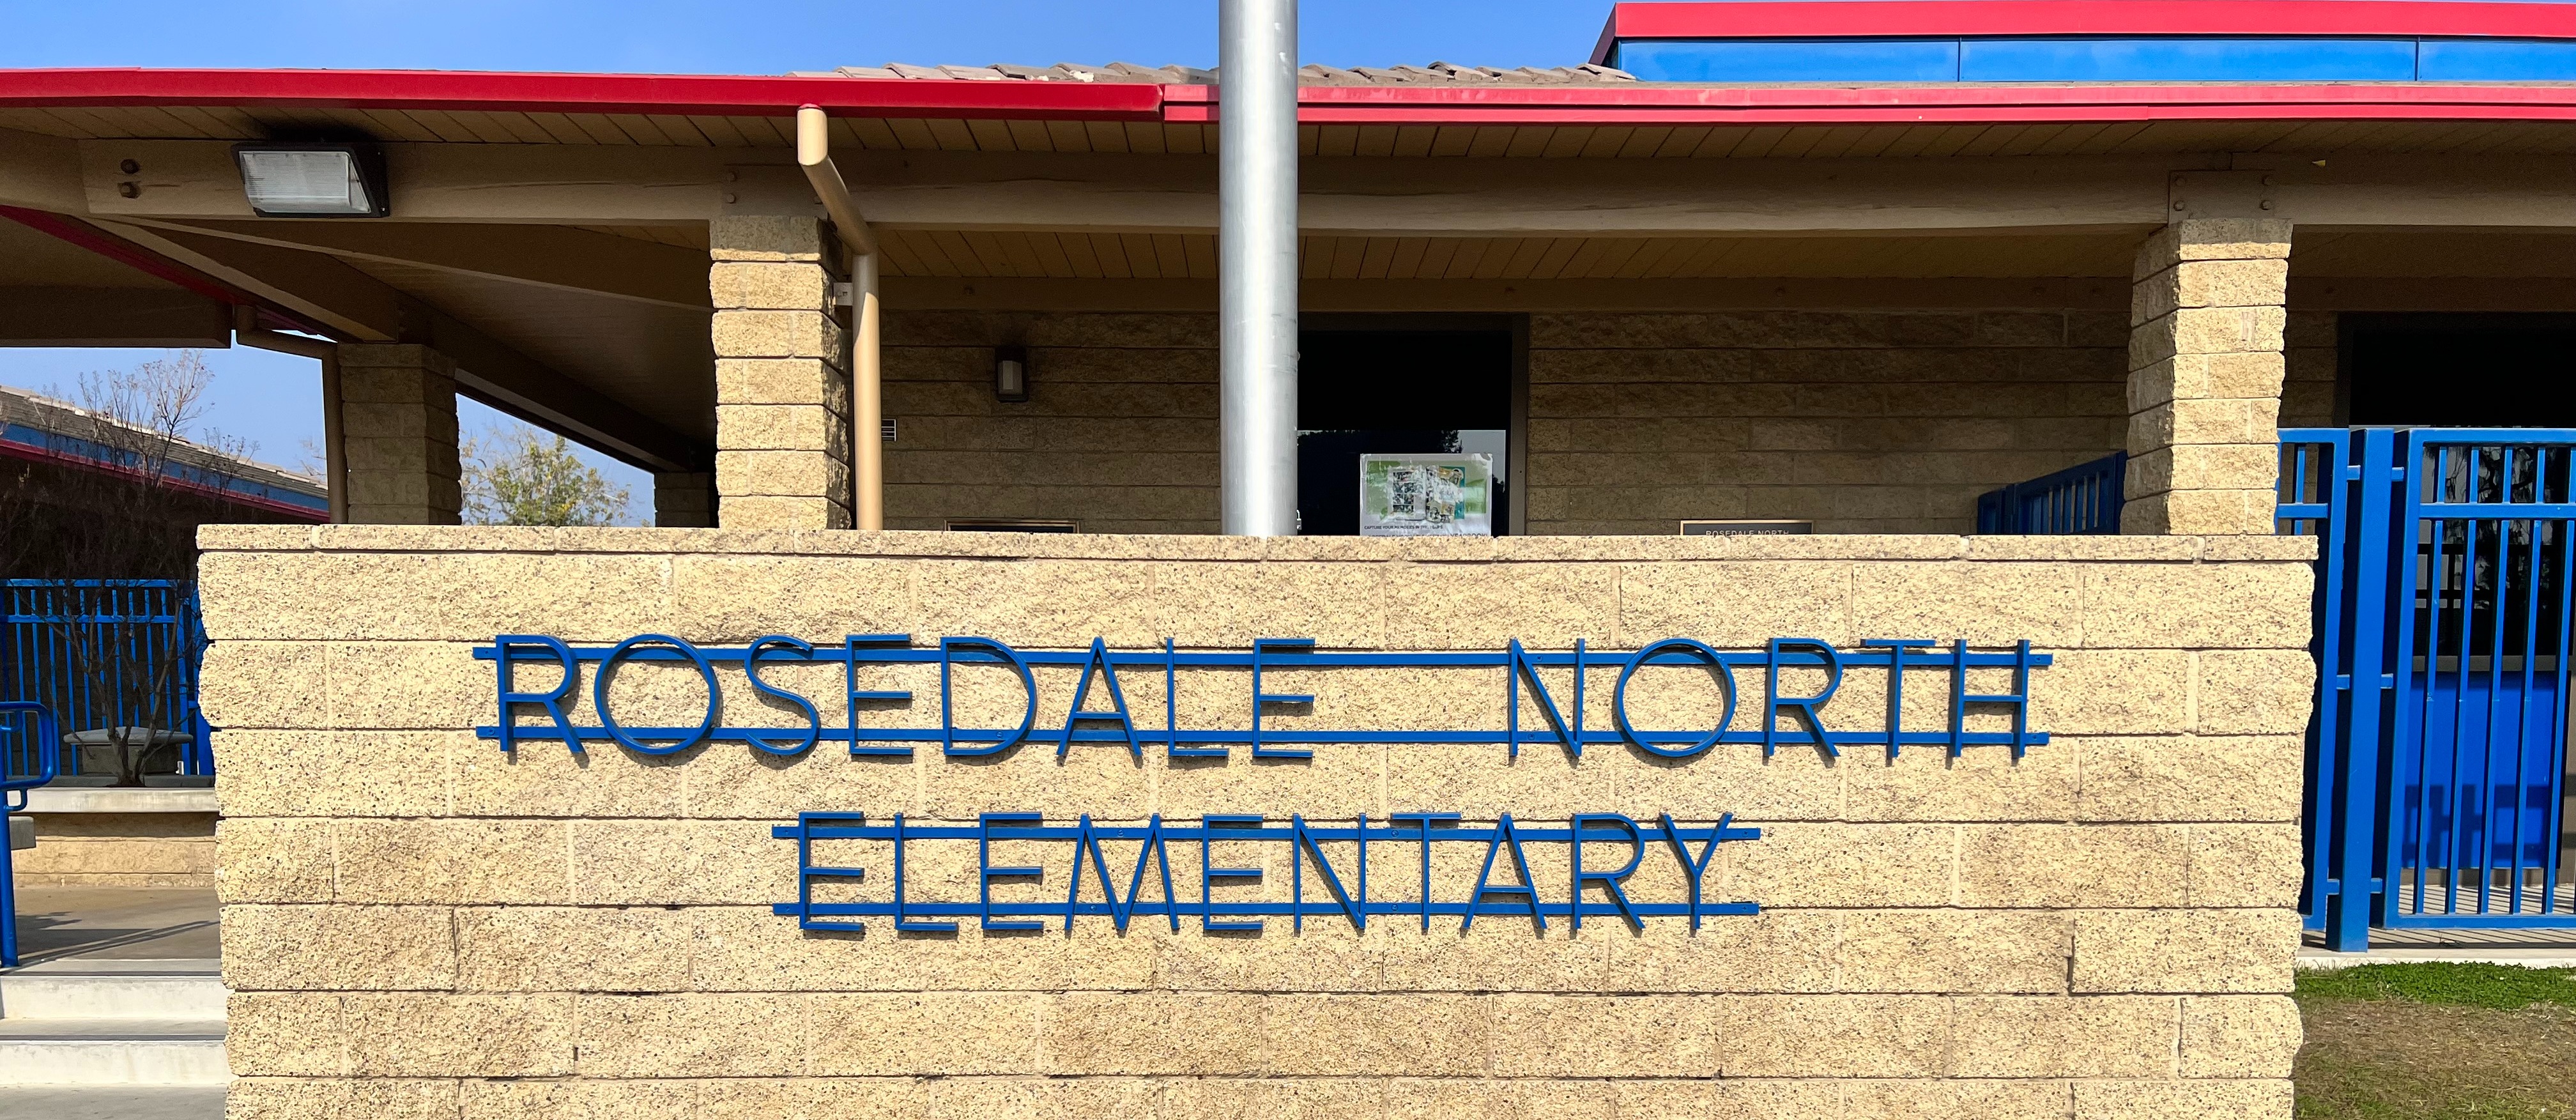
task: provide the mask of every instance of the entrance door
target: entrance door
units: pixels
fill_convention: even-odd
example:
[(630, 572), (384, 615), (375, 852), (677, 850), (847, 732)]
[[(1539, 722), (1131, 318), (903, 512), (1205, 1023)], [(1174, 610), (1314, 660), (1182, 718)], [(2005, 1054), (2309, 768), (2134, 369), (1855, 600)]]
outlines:
[(1496, 329), (1318, 329), (1301, 331), (1299, 370), (1299, 510), (1302, 535), (1356, 535), (1359, 530), (1359, 456), (1369, 453), (1470, 453), (1490, 456), (1495, 484), (1493, 524), (1497, 535), (1510, 530), (1507, 468), (1514, 348), (1510, 330)]

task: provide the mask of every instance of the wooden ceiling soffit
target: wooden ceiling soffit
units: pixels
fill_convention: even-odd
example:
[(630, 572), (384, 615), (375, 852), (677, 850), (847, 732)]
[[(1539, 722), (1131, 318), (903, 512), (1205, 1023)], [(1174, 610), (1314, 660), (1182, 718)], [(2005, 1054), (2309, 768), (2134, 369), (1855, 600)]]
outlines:
[(120, 237), (320, 322), (342, 341), (420, 343), (441, 351), (457, 362), (459, 392), (506, 413), (577, 439), (632, 465), (655, 471), (706, 470), (708, 449), (623, 404), (342, 261), (326, 254), (175, 230), (108, 223), (105, 228)]

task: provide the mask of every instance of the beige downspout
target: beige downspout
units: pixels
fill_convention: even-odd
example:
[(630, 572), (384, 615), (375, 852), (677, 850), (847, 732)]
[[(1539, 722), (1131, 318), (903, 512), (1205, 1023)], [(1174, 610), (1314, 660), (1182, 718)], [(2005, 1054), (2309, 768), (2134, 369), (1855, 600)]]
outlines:
[(342, 419), (342, 398), (336, 342), (261, 329), (258, 325), (258, 309), (245, 303), (234, 307), (234, 340), (241, 345), (318, 359), (321, 365), (326, 486), (330, 520), (336, 524), (346, 523), (348, 495)]
[(882, 409), (881, 398), (879, 272), (878, 248), (845, 183), (829, 156), (829, 123), (826, 113), (815, 105), (804, 105), (797, 112), (797, 159), (851, 254), (849, 265), (853, 295), (852, 408), (854, 515), (856, 527), (865, 531), (883, 529)]

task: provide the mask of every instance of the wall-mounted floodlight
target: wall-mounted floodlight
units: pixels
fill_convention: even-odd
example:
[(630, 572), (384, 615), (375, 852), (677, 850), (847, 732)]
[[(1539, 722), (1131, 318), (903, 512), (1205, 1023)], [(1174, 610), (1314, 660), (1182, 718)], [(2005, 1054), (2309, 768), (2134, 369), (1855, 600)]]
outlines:
[(239, 144), (233, 147), (250, 205), (257, 215), (265, 217), (386, 217), (389, 213), (383, 151), (373, 144), (260, 142)]

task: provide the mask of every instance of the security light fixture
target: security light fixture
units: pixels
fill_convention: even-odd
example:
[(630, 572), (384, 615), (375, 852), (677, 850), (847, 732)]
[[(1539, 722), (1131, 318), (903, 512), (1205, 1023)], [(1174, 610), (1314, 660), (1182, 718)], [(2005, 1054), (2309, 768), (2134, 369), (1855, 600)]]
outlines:
[(260, 142), (235, 145), (234, 152), (253, 213), (265, 217), (386, 217), (389, 212), (383, 151), (373, 144)]
[(1017, 346), (1004, 346), (995, 348), (994, 385), (997, 400), (1004, 402), (1024, 402), (1029, 400), (1028, 361), (1025, 349)]

